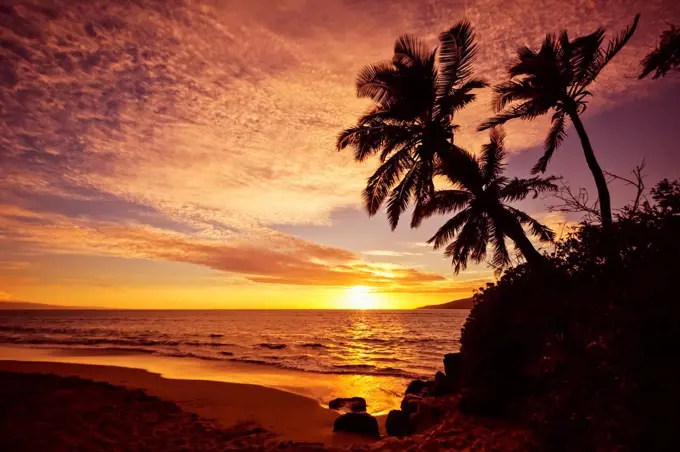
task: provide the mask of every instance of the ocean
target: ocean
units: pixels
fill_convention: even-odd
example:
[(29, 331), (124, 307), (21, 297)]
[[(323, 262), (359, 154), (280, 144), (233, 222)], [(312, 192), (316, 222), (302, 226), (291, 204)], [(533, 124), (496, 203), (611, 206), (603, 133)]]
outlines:
[(442, 369), (442, 358), (445, 353), (458, 351), (461, 330), (468, 312), (463, 310), (367, 311), (273, 310), (207, 310), (201, 311), (81, 310), (37, 311), (0, 311), (0, 344), (67, 349), (138, 353), (168, 357), (247, 363), (260, 366), (326, 374), (375, 375), (410, 378), (429, 376)]

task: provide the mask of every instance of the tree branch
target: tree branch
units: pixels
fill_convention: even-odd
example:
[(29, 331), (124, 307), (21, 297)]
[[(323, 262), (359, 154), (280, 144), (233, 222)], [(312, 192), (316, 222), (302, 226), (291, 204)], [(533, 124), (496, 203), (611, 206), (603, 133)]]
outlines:
[(615, 180), (619, 180), (631, 186), (635, 187), (636, 193), (631, 209), (633, 213), (638, 211), (642, 200), (647, 201), (647, 199), (644, 193), (645, 189), (644, 180), (646, 176), (643, 171), (646, 166), (646, 161), (644, 160), (632, 170), (633, 179), (629, 179), (606, 171), (603, 173), (609, 178), (608, 183), (609, 183)]

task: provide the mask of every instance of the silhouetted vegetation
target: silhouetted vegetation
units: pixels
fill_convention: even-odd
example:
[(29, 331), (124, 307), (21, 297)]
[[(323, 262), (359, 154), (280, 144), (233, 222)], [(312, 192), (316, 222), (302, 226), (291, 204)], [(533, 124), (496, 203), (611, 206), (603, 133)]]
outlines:
[[(496, 116), (479, 126), (480, 130), (492, 128), (490, 139), (477, 158), (454, 144), (453, 114), (476, 98), (472, 91), (485, 85), (471, 76), (475, 49), (471, 25), (462, 22), (440, 36), (441, 49), (430, 51), (410, 36), (398, 39), (393, 61), (367, 67), (359, 74), (358, 95), (372, 98), (376, 106), (339, 137), (338, 148), (353, 147), (358, 162), (379, 152), (382, 164), (369, 180), (364, 195), (369, 214), (374, 215), (388, 196), (387, 215), (393, 229), (413, 197), (416, 201), (411, 226), (417, 228), (426, 217), (455, 213), (429, 241), (452, 259), (455, 273), (492, 252), (491, 265), (497, 269), (509, 266), (511, 259), (504, 239), (512, 240), (527, 262), (506, 271), (498, 282), (479, 290), (461, 337), (462, 350), (454, 372), (438, 373), (431, 382), (413, 381), (400, 410), (392, 413), (394, 431), (413, 430), (417, 416), (425, 398), (448, 393), (464, 412), (515, 419), (536, 429), (545, 450), (665, 450), (673, 443), (680, 397), (680, 368), (675, 363), (680, 337), (680, 306), (673, 278), (680, 273), (680, 182), (663, 180), (651, 192), (652, 203), (644, 197), (643, 163), (634, 170), (632, 180), (611, 174), (601, 169), (580, 117), (587, 107), (590, 85), (632, 37), (640, 16), (605, 46), (603, 29), (571, 39), (566, 32), (547, 35), (539, 50), (522, 47), (508, 70), (509, 79), (494, 88)], [(541, 156), (531, 173), (543, 173), (566, 135), (568, 119), (576, 130), (598, 191), (598, 200), (590, 203), (584, 191), (573, 192), (564, 182), (554, 210), (585, 213), (586, 218), (573, 233), (557, 243), (553, 254), (541, 255), (527, 237), (527, 231), (544, 241), (551, 241), (554, 233), (531, 217), (507, 204), (539, 193), (556, 190), (555, 178), (509, 179), (503, 176), (504, 134), (496, 127), (515, 118), (530, 120), (552, 111), (552, 125)], [(660, 45), (644, 60), (641, 78), (653, 72), (656, 79), (679, 65), (678, 30), (674, 27), (663, 33)], [(633, 203), (613, 216), (606, 176), (638, 188)], [(443, 176), (452, 188), (435, 190), (434, 177)]]
[(456, 273), (466, 268), (469, 259), (479, 263), (487, 255), (487, 246), (491, 243), (493, 251), (492, 265), (499, 270), (509, 265), (511, 260), (505, 241), (507, 236), (512, 240), (528, 262), (533, 265), (548, 265), (547, 261), (528, 239), (523, 227), (527, 227), (540, 241), (551, 242), (554, 238), (553, 231), (525, 213), (505, 203), (524, 199), (532, 193), (536, 196), (544, 191), (553, 191), (557, 188), (550, 179), (535, 178), (529, 179), (510, 179), (503, 176), (505, 154), (504, 143), (504, 133), (499, 129), (492, 129), (490, 136), (490, 142), (484, 145), (479, 159), (462, 150), (458, 151), (470, 162), (465, 167), (471, 169), (464, 176), (460, 176), (460, 165), (451, 166), (448, 161), (443, 161), (439, 170), (455, 188), (437, 191), (423, 204), (416, 207), (413, 216), (413, 226), (418, 227), (423, 220), (437, 214), (459, 212), (446, 222), (428, 242), (438, 249), (446, 245), (445, 255), (451, 258)]
[(641, 62), (643, 70), (639, 77), (641, 79), (654, 72), (653, 79), (657, 79), (666, 75), (670, 70), (677, 70), (680, 66), (680, 30), (674, 26), (672, 24), (670, 29), (665, 31), (661, 34), (659, 43), (656, 48), (645, 57)]
[(627, 43), (634, 33), (639, 19), (639, 14), (630, 25), (604, 47), (605, 30), (601, 28), (590, 34), (570, 39), (566, 30), (559, 35), (548, 34), (539, 50), (523, 47), (518, 50), (516, 59), (508, 69), (509, 80), (496, 86), (494, 107), (499, 113), (481, 125), (480, 130), (496, 126), (516, 118), (530, 120), (554, 110), (551, 129), (545, 141), (545, 152), (533, 168), (532, 173), (544, 172), (554, 153), (566, 136), (567, 118), (571, 121), (580, 139), (588, 166), (593, 175), (598, 192), (602, 224), (605, 229), (611, 229), (612, 217), (610, 196), (605, 177), (596, 157), (580, 116), (587, 107), (587, 100), (592, 94), (588, 89), (603, 69)]
[[(674, 279), (680, 271), (680, 182), (663, 181), (652, 190), (653, 204), (643, 203), (639, 209), (628, 209), (613, 223), (611, 232), (604, 232), (600, 226), (587, 223), (557, 245), (557, 250), (550, 258), (560, 275), (547, 279), (524, 264), (507, 271), (498, 283), (483, 290), (478, 295), (462, 334), (463, 384), (465, 388), (461, 407), (478, 413), (511, 415), (533, 423), (537, 427), (548, 450), (661, 450), (673, 444), (678, 415), (680, 370), (675, 363), (680, 334), (677, 326), (680, 310)], [(609, 252), (603, 237), (612, 233), (620, 259), (615, 266), (604, 265)]]
[(401, 214), (414, 198), (417, 204), (422, 204), (434, 191), (433, 177), (442, 158), (455, 152), (453, 115), (475, 99), (474, 90), (485, 87), (486, 83), (473, 77), (472, 64), (477, 54), (474, 33), (469, 22), (460, 22), (449, 30), (441, 34), (439, 48), (429, 49), (416, 37), (405, 35), (396, 40), (393, 60), (368, 65), (361, 70), (357, 78), (357, 96), (371, 99), (375, 105), (358, 120), (357, 125), (342, 132), (337, 141), (338, 149), (354, 148), (356, 160), (361, 162), (379, 152), (381, 165), (369, 179), (363, 194), (366, 208), (370, 215), (375, 215), (388, 196), (387, 215), (393, 230), (397, 225)]

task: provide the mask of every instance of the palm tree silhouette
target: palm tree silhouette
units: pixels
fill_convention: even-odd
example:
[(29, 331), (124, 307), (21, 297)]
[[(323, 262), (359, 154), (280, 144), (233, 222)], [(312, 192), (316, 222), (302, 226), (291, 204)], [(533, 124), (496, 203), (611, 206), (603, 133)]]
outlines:
[(457, 178), (457, 168), (450, 168), (444, 162), (437, 172), (446, 176), (455, 188), (436, 191), (427, 202), (415, 208), (413, 220), (415, 226), (419, 226), (423, 220), (437, 214), (457, 213), (442, 226), (428, 242), (433, 244), (436, 250), (446, 245), (445, 255), (451, 258), (456, 274), (466, 268), (469, 259), (478, 262), (485, 258), (489, 241), (493, 247), (492, 265), (499, 269), (510, 264), (510, 257), (505, 241), (506, 237), (511, 239), (524, 257), (532, 265), (546, 264), (546, 259), (533, 245), (524, 231), (523, 225), (541, 241), (548, 242), (554, 239), (553, 231), (525, 213), (506, 203), (521, 200), (533, 193), (535, 198), (541, 192), (557, 190), (552, 178), (509, 179), (503, 176), (505, 152), (503, 143), (505, 135), (500, 129), (492, 129), (489, 143), (483, 146), (481, 156), (477, 158), (463, 151), (476, 170), (463, 183)]
[(545, 141), (544, 153), (532, 170), (532, 174), (545, 171), (552, 156), (566, 136), (567, 116), (572, 123), (580, 139), (588, 166), (593, 175), (598, 193), (602, 227), (610, 231), (612, 223), (611, 202), (606, 180), (579, 115), (586, 109), (587, 99), (591, 94), (588, 88), (602, 70), (627, 43), (636, 29), (639, 19), (638, 14), (632, 23), (605, 47), (603, 43), (605, 31), (602, 27), (590, 34), (571, 39), (565, 30), (558, 36), (548, 33), (539, 50), (523, 47), (518, 50), (516, 60), (508, 69), (509, 80), (494, 87), (495, 95), (494, 107), (498, 114), (481, 125), (478, 130), (483, 130), (499, 125), (516, 118), (531, 120), (554, 109), (551, 129)]
[(672, 25), (670, 29), (662, 32), (659, 43), (656, 48), (645, 57), (641, 62), (643, 70), (639, 77), (641, 79), (654, 72), (653, 79), (657, 79), (664, 76), (671, 70), (680, 68), (680, 29)]
[(380, 152), (381, 165), (368, 180), (363, 195), (366, 208), (370, 216), (375, 215), (387, 197), (387, 215), (392, 229), (396, 228), (401, 214), (415, 197), (416, 204), (422, 204), (434, 191), (433, 177), (435, 169), (443, 157), (455, 160), (457, 150), (453, 142), (455, 127), (452, 122), (454, 113), (476, 99), (473, 90), (485, 87), (487, 83), (472, 77), (472, 66), (476, 53), (475, 36), (470, 22), (463, 21), (441, 34), (439, 48), (429, 49), (417, 38), (405, 34), (396, 40), (393, 59), (365, 66), (359, 73), (357, 79), (357, 96), (371, 99), (374, 104), (368, 112), (360, 117), (356, 125), (340, 133), (336, 144), (339, 150), (349, 147), (355, 150), (355, 160), (362, 161)]

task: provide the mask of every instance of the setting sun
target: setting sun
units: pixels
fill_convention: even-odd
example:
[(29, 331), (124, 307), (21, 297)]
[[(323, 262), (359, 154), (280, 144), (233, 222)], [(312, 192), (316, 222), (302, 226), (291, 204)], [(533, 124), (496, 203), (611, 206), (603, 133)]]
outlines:
[(372, 292), (372, 287), (362, 286), (353, 286), (347, 289), (347, 294), (346, 298), (347, 308), (360, 310), (373, 309), (377, 307), (377, 295)]

